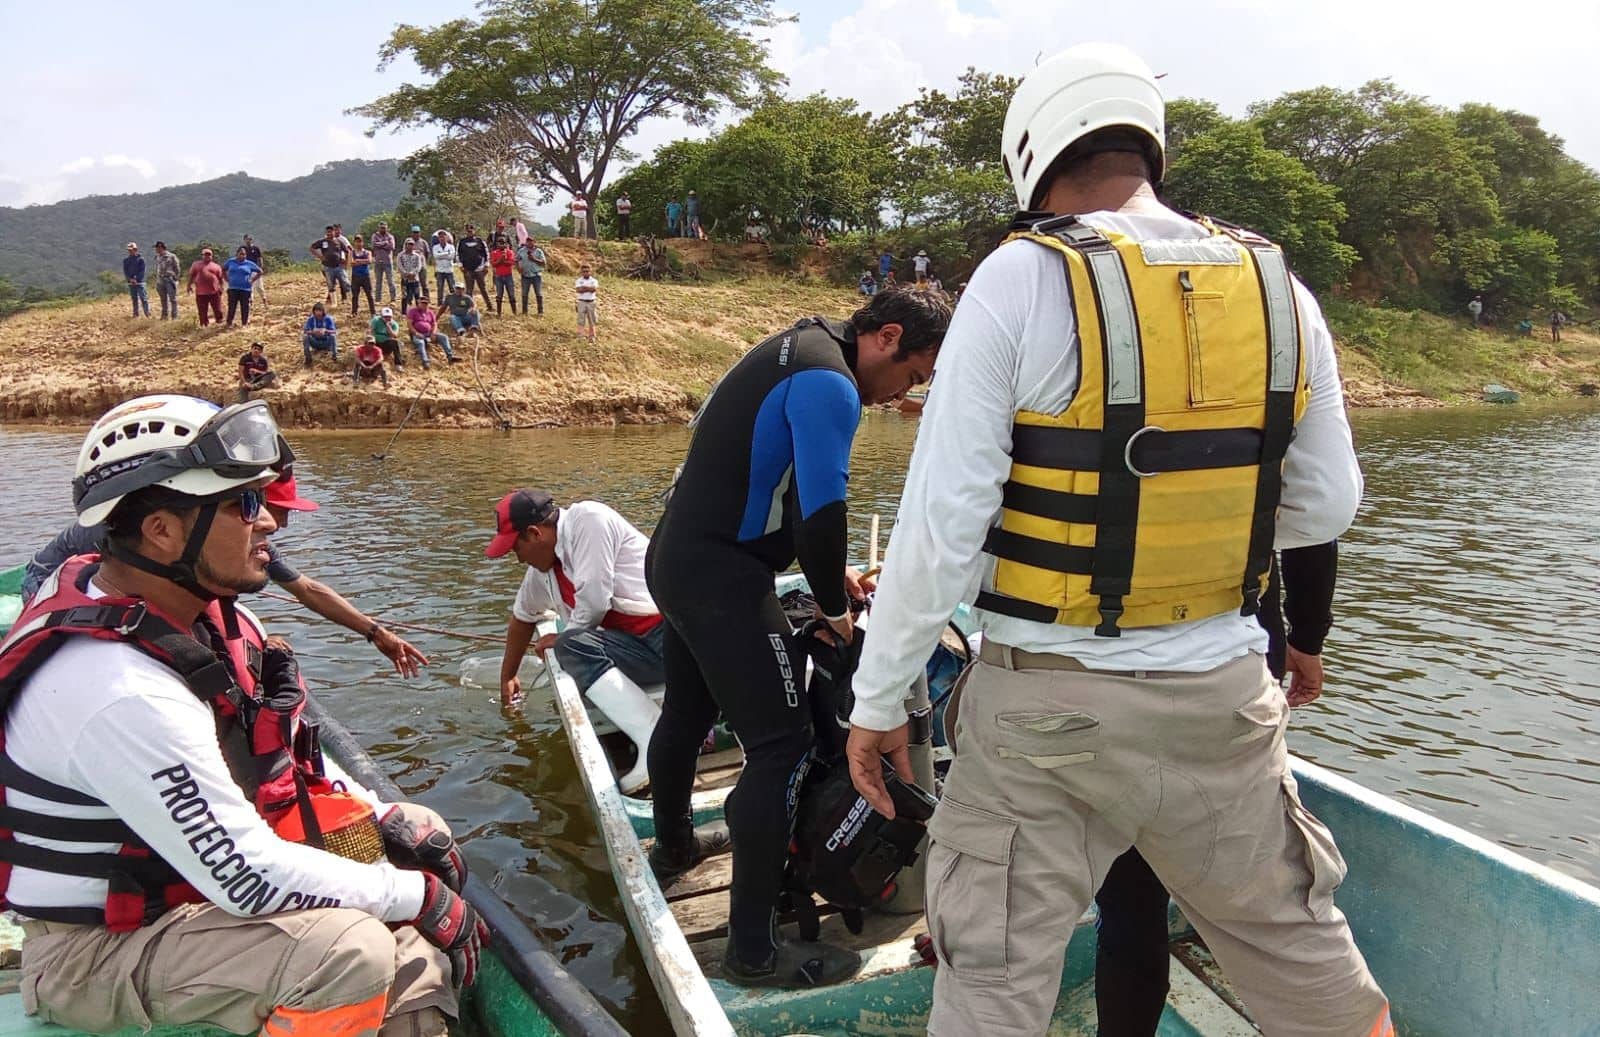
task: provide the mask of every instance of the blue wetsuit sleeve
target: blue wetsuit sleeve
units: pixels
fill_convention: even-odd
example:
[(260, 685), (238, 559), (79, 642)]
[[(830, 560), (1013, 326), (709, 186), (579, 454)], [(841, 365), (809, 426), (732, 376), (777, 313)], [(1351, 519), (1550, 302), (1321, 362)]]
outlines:
[(793, 442), (794, 480), (800, 516), (795, 528), (797, 558), (819, 607), (827, 616), (842, 616), (849, 608), (843, 586), (843, 571), (847, 561), (848, 539), (846, 500), (851, 445), (860, 420), (861, 402), (856, 386), (842, 373), (824, 368), (798, 372), (791, 380), (784, 408)]
[(79, 555), (98, 551), (99, 542), (104, 532), (104, 525), (86, 527), (73, 523), (64, 529), (43, 548), (39, 550), (28, 564), (21, 590), (24, 598), (30, 597), (50, 574), (69, 558)]

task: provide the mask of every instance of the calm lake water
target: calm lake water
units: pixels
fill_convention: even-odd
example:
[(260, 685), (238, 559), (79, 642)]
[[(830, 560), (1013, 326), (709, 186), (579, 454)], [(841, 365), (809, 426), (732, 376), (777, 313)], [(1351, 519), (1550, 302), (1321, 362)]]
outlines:
[[(1600, 636), (1600, 407), (1565, 405), (1357, 414), (1354, 419), (1367, 485), (1366, 503), (1344, 542), (1336, 627), (1327, 647), (1328, 690), (1319, 702), (1296, 712), (1289, 739), (1297, 753), (1584, 880), (1600, 882), (1600, 668), (1592, 656)], [(403, 681), (358, 637), (279, 601), (258, 598), (253, 607), (300, 647), (312, 686), (409, 792), (441, 810), (463, 837), (471, 863), (534, 924), (572, 970), (637, 1032), (666, 1032), (624, 917), (558, 718), (549, 701), (531, 698), (520, 716), (503, 716), (493, 689), (462, 684), (462, 666), (498, 659), (498, 645), (427, 633), (408, 635), (433, 660), (423, 679)], [(484, 560), (495, 498), (516, 485), (541, 485), (562, 499), (603, 498), (648, 531), (659, 513), (657, 497), (682, 455), (689, 433), (678, 426), (611, 430), (549, 430), (510, 434), (405, 432), (383, 463), (372, 460), (389, 433), (302, 433), (295, 438), (301, 489), (324, 505), (279, 534), (280, 547), (299, 568), (339, 589), (370, 614), (498, 638), (520, 574), (514, 559)], [(82, 433), (0, 429), (7, 464), (0, 471), (0, 568), (21, 562), (70, 517), (70, 470)], [(880, 412), (862, 422), (851, 476), (858, 554), (865, 554), (866, 515), (882, 513), (886, 539), (916, 422)]]

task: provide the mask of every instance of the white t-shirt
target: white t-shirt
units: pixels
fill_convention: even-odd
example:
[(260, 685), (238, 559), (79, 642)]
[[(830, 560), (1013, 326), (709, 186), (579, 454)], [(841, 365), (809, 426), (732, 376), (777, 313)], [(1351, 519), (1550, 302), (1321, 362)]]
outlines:
[(611, 507), (597, 501), (580, 501), (558, 511), (556, 555), (564, 573), (574, 586), (575, 605), (569, 610), (562, 600), (555, 575), (529, 566), (512, 607), (513, 616), (530, 624), (552, 610), (565, 618), (569, 627), (584, 628), (597, 626), (608, 611), (643, 616), (659, 614), (646, 584), (644, 563), (650, 540)]
[(588, 204), (586, 200), (579, 198), (575, 198), (571, 205), (571, 209), (575, 217), (580, 218), (584, 217), (587, 213), (588, 209)]
[(432, 252), (436, 274), (453, 274), (457, 256), (456, 250), (453, 244), (442, 244), (432, 246)]
[(918, 273), (923, 273), (928, 269), (930, 262), (930, 258), (924, 255), (918, 255), (913, 258), (914, 270)]
[(630, 200), (623, 198), (619, 198), (616, 203), (616, 211), (620, 214), (631, 214), (632, 205)]
[[(81, 636), (67, 641), (26, 682), (5, 723), (6, 749), (19, 766), (36, 776), (97, 798), (110, 809), (49, 803), (9, 788), (6, 804), (62, 817), (119, 818), (209, 900), (235, 916), (248, 917), (313, 906), (341, 906), (363, 910), (387, 922), (409, 922), (420, 913), (424, 888), (421, 873), (401, 870), (388, 863), (363, 864), (278, 838), (231, 777), (218, 743), (213, 713), (172, 671), (133, 647)], [(104, 907), (107, 881), (52, 874), (16, 866), (6, 895), (13, 904), (43, 907)], [(18, 835), (17, 840), (71, 852), (116, 852), (116, 844), (63, 842)], [(376, 804), (368, 790), (352, 789)], [(255, 621), (241, 609), (241, 621)]]
[[(962, 296), (937, 361), (937, 378), (923, 413), (872, 614), (873, 637), (868, 638), (854, 683), (856, 702), (851, 721), (882, 731), (905, 722), (901, 701), (931, 652), (958, 601), (972, 601), (980, 587), (991, 587), (994, 560), (980, 550), (988, 529), (999, 521), (1002, 486), (1010, 471), (1011, 426), (1019, 409), (1059, 415), (1072, 402), (1080, 378), (1073, 313), (1061, 256), (1028, 241), (1005, 243), (982, 262)], [(1278, 549), (1322, 544), (1348, 529), (1361, 498), (1362, 482), (1348, 425), (1332, 340), (1313, 295), (1296, 282), (1296, 298), (1303, 320), (1311, 399), (1286, 456), (1276, 542)], [(1092, 669), (1204, 672), (1253, 651), (1263, 652), (1268, 638), (1256, 620), (1233, 613), (1159, 627), (1125, 629), (1119, 638), (1095, 637), (1092, 628), (1045, 624), (979, 611), (978, 621), (986, 636), (1020, 649), (1069, 655)], [(1081, 217), (1085, 223), (1139, 240), (1203, 238), (1208, 231), (1168, 209), (1136, 214), (1098, 212)]]
[(579, 277), (575, 283), (577, 300), (581, 302), (591, 302), (597, 299), (598, 284), (597, 278), (591, 277)]

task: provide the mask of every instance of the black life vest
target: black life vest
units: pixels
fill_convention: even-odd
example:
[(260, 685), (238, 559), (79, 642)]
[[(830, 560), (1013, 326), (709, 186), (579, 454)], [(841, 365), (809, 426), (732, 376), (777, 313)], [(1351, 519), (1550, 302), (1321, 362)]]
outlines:
[[(82, 636), (132, 645), (172, 670), (216, 715), (220, 743), (234, 778), (253, 800), (260, 814), (276, 827), (292, 814), (316, 846), (321, 839), (310, 796), (331, 787), (322, 775), (315, 728), (300, 721), (306, 694), (297, 674), (289, 688), (280, 681), (269, 700), (259, 694), (265, 639), (253, 622), (240, 623), (230, 604), (210, 602), (197, 625), (217, 647), (204, 646), (193, 631), (137, 597), (90, 597), (87, 583), (100, 564), (97, 554), (67, 560), (41, 587), (0, 645), (0, 904), (28, 917), (77, 924), (103, 925), (116, 932), (137, 930), (178, 904), (200, 902), (204, 898), (120, 819), (60, 817), (18, 808), (5, 800), (9, 789), (58, 805), (107, 808), (91, 795), (46, 780), (19, 767), (6, 751), (3, 721), (27, 681), (69, 637)], [(109, 889), (103, 909), (5, 903), (12, 867), (108, 881)], [(59, 841), (119, 844), (115, 853), (75, 853), (16, 840), (14, 834)]]

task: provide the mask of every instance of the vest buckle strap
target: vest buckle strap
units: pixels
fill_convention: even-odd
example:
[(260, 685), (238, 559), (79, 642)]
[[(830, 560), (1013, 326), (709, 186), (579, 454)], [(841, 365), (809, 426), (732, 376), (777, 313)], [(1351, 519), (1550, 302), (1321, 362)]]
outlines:
[(1151, 432), (1163, 432), (1167, 431), (1159, 426), (1151, 425), (1145, 425), (1134, 432), (1126, 441), (1123, 451), (1124, 463), (1129, 472), (1141, 479), (1152, 477), (1160, 473), (1153, 471), (1144, 471), (1135, 466), (1132, 455), (1136, 443), (1141, 436)]
[(145, 620), (148, 611), (144, 600), (136, 602), (126, 610), (121, 618), (121, 622), (114, 628), (117, 633), (125, 637), (133, 634)]

